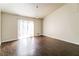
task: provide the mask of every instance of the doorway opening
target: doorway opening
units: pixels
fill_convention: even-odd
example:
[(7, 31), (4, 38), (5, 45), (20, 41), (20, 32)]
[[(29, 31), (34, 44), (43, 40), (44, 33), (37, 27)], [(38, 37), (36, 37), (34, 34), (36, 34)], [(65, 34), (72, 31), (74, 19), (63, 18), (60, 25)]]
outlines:
[(18, 39), (26, 39), (28, 37), (34, 36), (34, 22), (32, 21), (22, 20), (18, 20)]

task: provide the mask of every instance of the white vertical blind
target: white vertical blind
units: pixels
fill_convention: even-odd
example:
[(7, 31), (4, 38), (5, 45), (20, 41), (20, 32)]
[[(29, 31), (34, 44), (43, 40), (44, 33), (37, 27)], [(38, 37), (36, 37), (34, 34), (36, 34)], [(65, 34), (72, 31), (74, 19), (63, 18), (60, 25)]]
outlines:
[(18, 39), (24, 39), (28, 37), (34, 36), (34, 25), (33, 21), (21, 20), (19, 20), (18, 23)]

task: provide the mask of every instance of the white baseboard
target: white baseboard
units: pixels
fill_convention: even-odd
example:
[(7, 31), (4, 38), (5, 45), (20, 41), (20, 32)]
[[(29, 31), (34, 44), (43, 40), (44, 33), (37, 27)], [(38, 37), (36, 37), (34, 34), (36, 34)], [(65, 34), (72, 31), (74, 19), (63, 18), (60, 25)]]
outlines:
[(54, 37), (56, 36), (46, 35), (45, 34), (43, 35), (51, 38), (53, 38), (63, 41), (68, 42), (74, 44), (79, 45), (79, 42), (77, 43), (78, 42), (74, 42), (62, 39), (63, 38)]
[(7, 40), (0, 42), (2, 43), (12, 41), (17, 40), (19, 39), (9, 39), (11, 40)]

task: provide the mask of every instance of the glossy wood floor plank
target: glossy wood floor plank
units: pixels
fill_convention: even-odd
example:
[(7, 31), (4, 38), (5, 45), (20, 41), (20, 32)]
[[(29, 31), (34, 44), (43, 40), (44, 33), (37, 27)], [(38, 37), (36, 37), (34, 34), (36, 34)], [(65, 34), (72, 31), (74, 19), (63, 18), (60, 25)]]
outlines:
[(51, 38), (45, 36), (42, 36), (38, 37), (33, 37), (25, 39), (20, 39), (16, 41), (15, 41), (4, 43), (3, 42), (0, 48), (0, 55), (3, 56), (79, 56), (79, 45), (77, 45), (70, 43), (66, 42)]

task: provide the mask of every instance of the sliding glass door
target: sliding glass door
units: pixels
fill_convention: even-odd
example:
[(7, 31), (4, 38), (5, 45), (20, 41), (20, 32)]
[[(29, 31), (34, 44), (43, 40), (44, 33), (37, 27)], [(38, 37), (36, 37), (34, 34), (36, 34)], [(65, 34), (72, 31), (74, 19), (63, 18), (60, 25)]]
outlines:
[(34, 36), (34, 25), (33, 21), (22, 20), (18, 20), (18, 39), (24, 39), (28, 37)]

